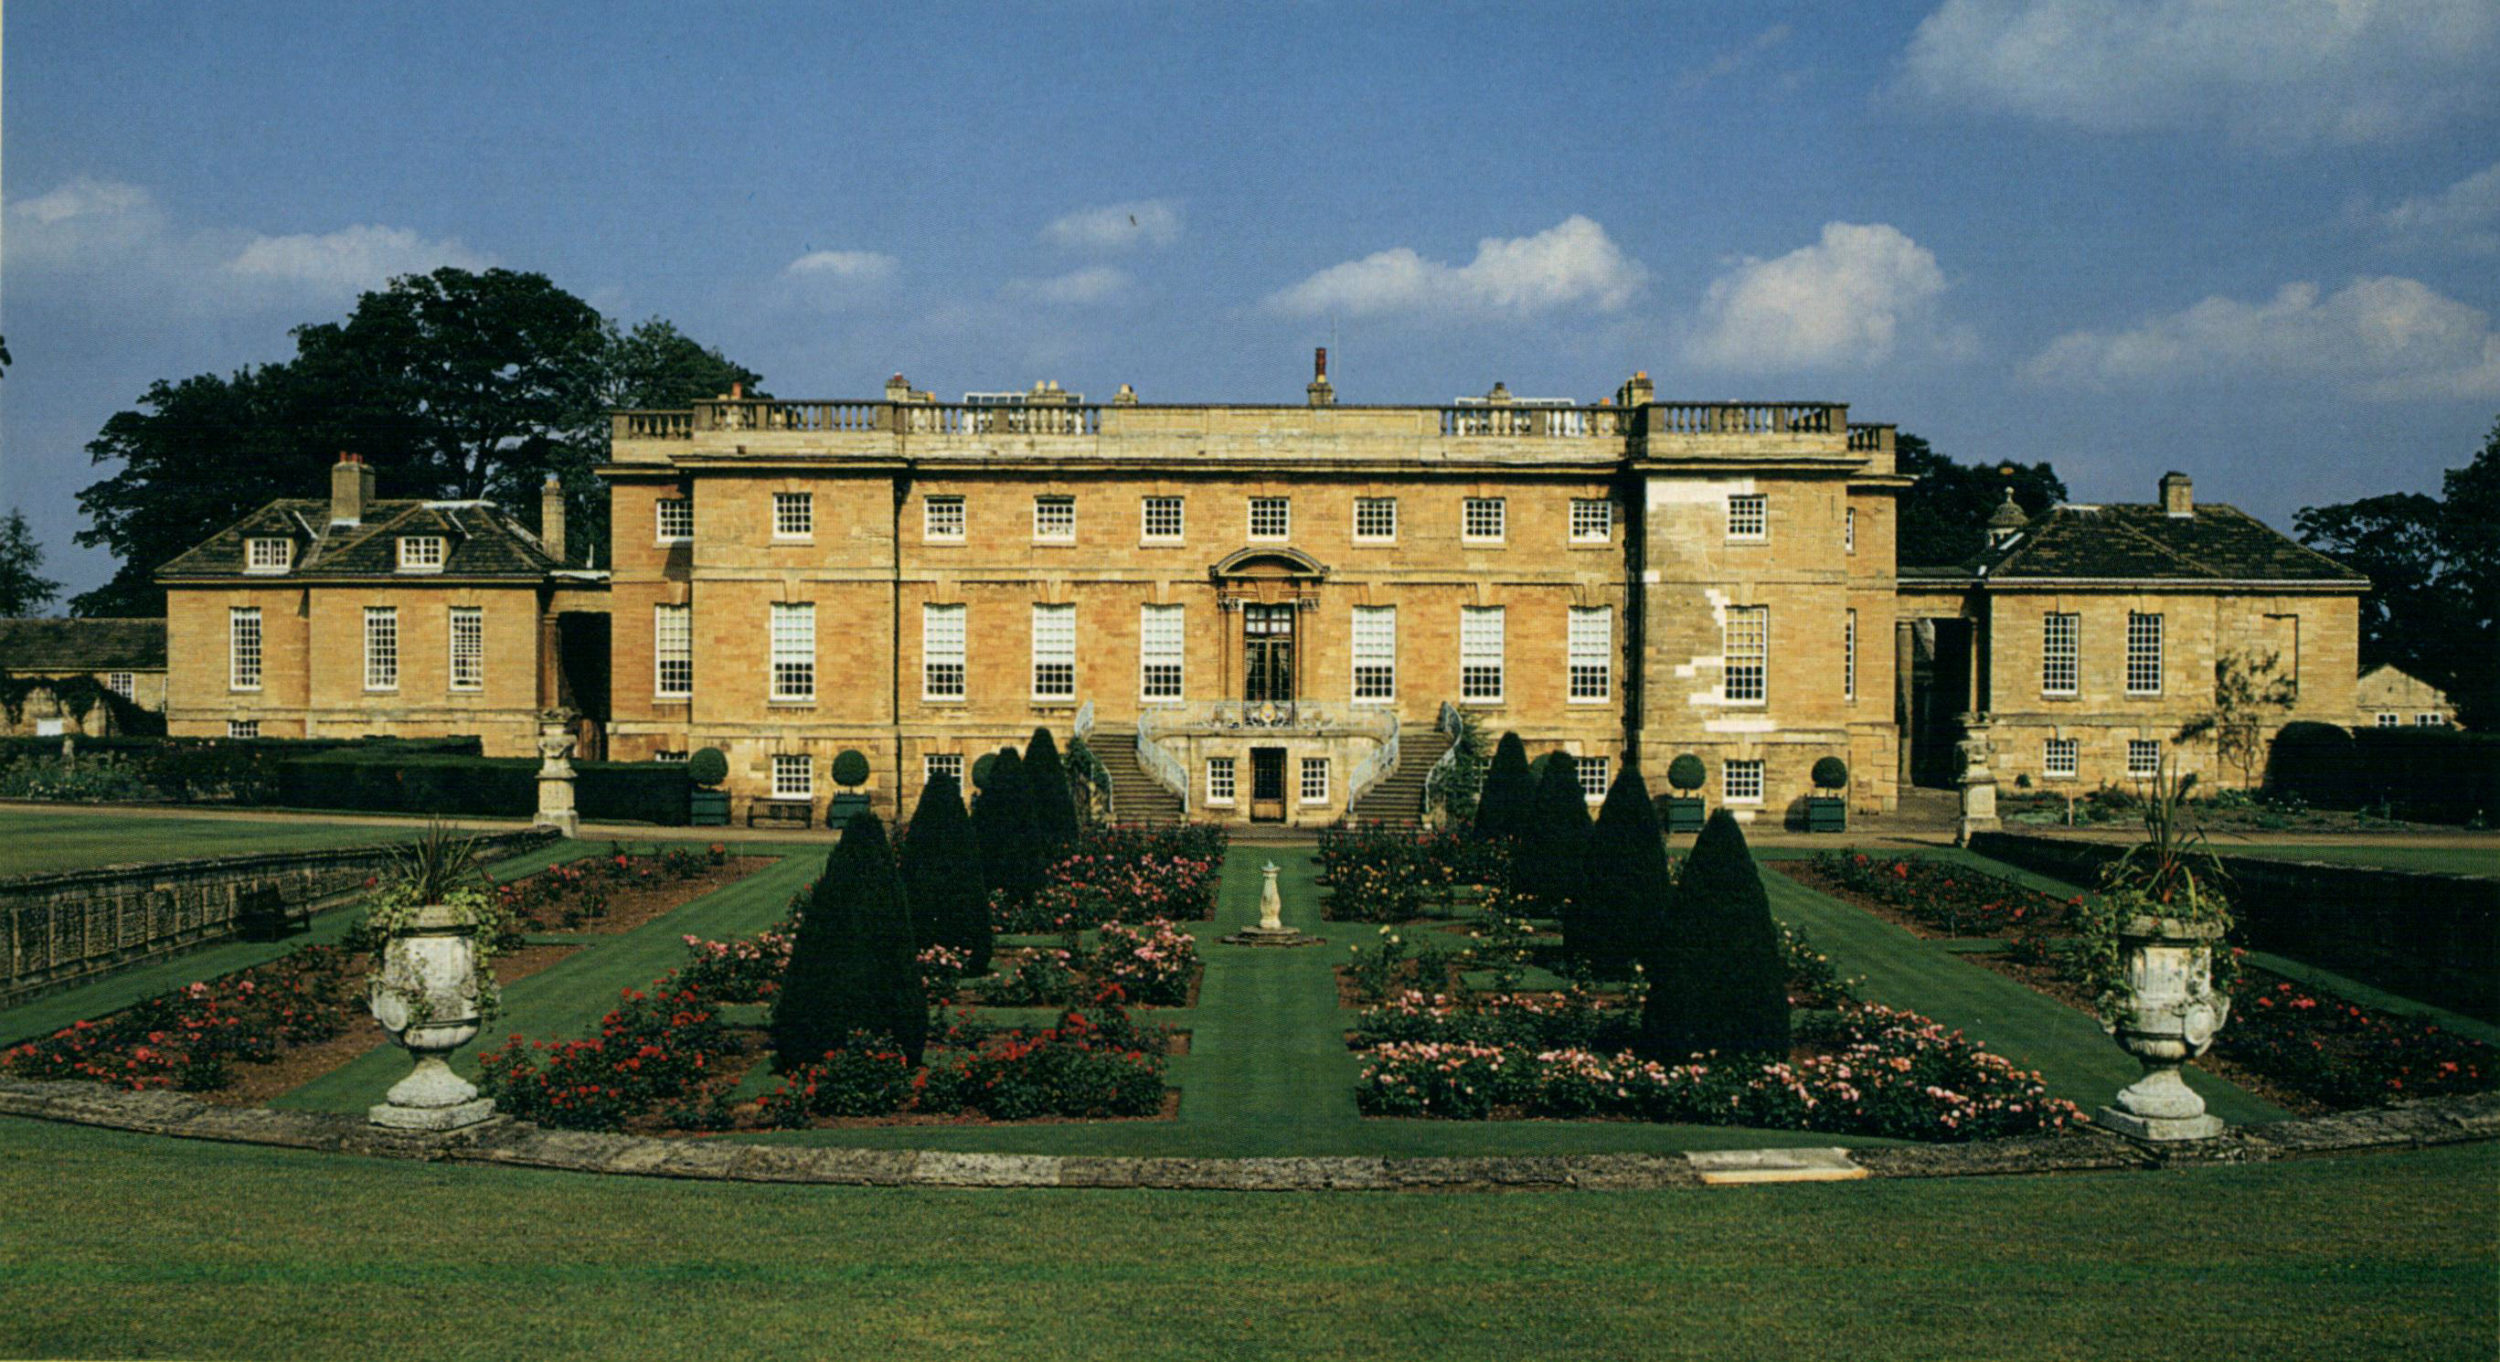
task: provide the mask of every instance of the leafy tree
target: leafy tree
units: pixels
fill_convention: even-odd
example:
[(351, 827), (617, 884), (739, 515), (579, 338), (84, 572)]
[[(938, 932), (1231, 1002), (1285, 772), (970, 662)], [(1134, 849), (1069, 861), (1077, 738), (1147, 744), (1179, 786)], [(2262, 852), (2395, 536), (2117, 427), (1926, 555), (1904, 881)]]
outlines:
[(1738, 823), (1727, 809), (1714, 811), (1685, 861), (1663, 933), (1653, 947), (1649, 967), (1651, 990), (1644, 1013), (1641, 1048), (1652, 1057), (1670, 1061), (1705, 1052), (1785, 1054), (1791, 1040), (1784, 965), (1765, 890)]
[(2491, 665), (2500, 650), (2500, 502), (2500, 423), (2496, 421), (2481, 450), (2466, 466), (2445, 471), (2440, 499), (2407, 492), (2300, 510), (2293, 521), (2301, 540), (2370, 577), (2373, 587), (2361, 600), (2361, 663), (2366, 669), (2389, 663), (2447, 692), (2470, 728), (2500, 727), (2500, 672)]
[(1981, 553), (1987, 546), (1987, 519), (2001, 504), (2007, 487), (2012, 487), (2018, 506), (2034, 518), (2067, 497), (2067, 489), (2049, 463), (1963, 465), (1934, 450), (1924, 438), (1904, 432), (1895, 437), (1896, 470), (1919, 480), (1900, 496), (1897, 553), (1900, 564), (1954, 565)]
[(914, 957), (912, 920), (882, 821), (865, 812), (851, 819), (816, 885), (814, 895), (799, 924), (783, 986), (769, 1019), (777, 1071), (819, 1061), (826, 1053), (845, 1047), (854, 1031), (886, 1036), (917, 1065), (925, 1043), (928, 1012)]
[(0, 524), (0, 618), (33, 616), (57, 597), (61, 583), (40, 575), (44, 554), (41, 546), (35, 539), (21, 510), (13, 509)]
[(363, 294), (346, 320), (296, 328), (294, 358), (233, 373), (152, 383), (136, 408), (114, 414), (87, 448), (93, 463), (120, 467), (78, 494), (91, 525), (75, 541), (110, 549), (122, 562), (111, 582), (70, 602), (78, 615), (162, 614), (164, 596), (151, 579), (159, 565), (274, 498), (324, 495), (328, 468), (341, 451), (357, 451), (375, 466), (384, 496), (494, 497), (528, 515), (546, 475), (559, 475), (567, 492), (568, 547), (576, 560), (605, 561), (607, 498), (591, 470), (605, 457), (608, 405), (681, 406), (756, 376), (654, 318), (624, 333), (540, 274), (444, 269)]
[(1663, 929), (1672, 882), (1655, 805), (1636, 766), (1627, 761), (1610, 788), (1590, 836), (1584, 864), (1584, 887), (1579, 919), (1584, 927), (1582, 954), (1601, 973), (1620, 974), (1647, 955)]
[(975, 976), (988, 974), (993, 942), (979, 847), (955, 777), (940, 772), (925, 785), (903, 846), (901, 872), (915, 925), (917, 946), (944, 945), (967, 953), (966, 972)]
[(2297, 693), (2292, 679), (2279, 674), (2280, 656), (2271, 652), (2260, 655), (2234, 651), (2216, 658), (2215, 685), (2210, 709), (2184, 723), (2173, 740), (2185, 744), (2211, 736), (2219, 759), (2239, 772), (2242, 784), (2249, 784), (2266, 756), (2271, 732), (2296, 701)]
[(1041, 843), (1033, 825), (1032, 803), (1022, 757), (1010, 745), (997, 753), (988, 778), (971, 805), (971, 821), (980, 852), (986, 889), (1002, 892), (1011, 905), (1028, 903), (1040, 886), (1043, 864)]
[(1478, 802), (1473, 832), (1480, 839), (1489, 841), (1515, 838), (1521, 834), (1523, 819), (1533, 789), (1523, 742), (1515, 732), (1505, 732), (1497, 744)]
[(1031, 804), (1033, 828), (1045, 860), (1053, 858), (1078, 838), (1080, 826), (1067, 771), (1049, 727), (1037, 726), (1023, 754), (1023, 774)]
[(1513, 867), (1513, 886), (1549, 913), (1562, 919), (1566, 949), (1584, 954), (1585, 931), (1575, 904), (1582, 894), (1582, 874), (1590, 828), (1585, 798), (1579, 782), (1576, 758), (1559, 751), (1548, 754), (1525, 816)]
[(1428, 801), (1440, 804), (1452, 820), (1470, 825), (1478, 816), (1481, 795), (1487, 775), (1488, 759), (1481, 723), (1472, 714), (1460, 713), (1460, 729), (1453, 741), (1451, 756), (1447, 765), (1438, 767), (1427, 795)]

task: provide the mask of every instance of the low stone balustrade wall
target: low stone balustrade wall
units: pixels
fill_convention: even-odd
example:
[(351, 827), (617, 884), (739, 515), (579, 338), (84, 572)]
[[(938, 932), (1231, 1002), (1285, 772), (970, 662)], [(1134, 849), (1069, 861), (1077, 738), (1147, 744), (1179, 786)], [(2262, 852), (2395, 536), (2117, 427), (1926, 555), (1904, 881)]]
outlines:
[[(390, 871), (395, 843), (321, 850), (214, 857), (0, 878), (0, 1006), (151, 959), (234, 937), (244, 905), (274, 898), (294, 915), (308, 914), (324, 900), (354, 890)], [(500, 858), (543, 847), (556, 839), (554, 832), (536, 829), (479, 837), (481, 858)]]
[[(2220, 854), (2237, 920), (2249, 945), (2363, 981), (2391, 992), (2489, 1021), (2500, 1021), (2500, 877), (2405, 871), (2329, 862), (2272, 859)], [(2087, 887), (2095, 883), (2101, 866), (2125, 851), (2122, 845), (1995, 831), (1972, 836), (1971, 851)]]

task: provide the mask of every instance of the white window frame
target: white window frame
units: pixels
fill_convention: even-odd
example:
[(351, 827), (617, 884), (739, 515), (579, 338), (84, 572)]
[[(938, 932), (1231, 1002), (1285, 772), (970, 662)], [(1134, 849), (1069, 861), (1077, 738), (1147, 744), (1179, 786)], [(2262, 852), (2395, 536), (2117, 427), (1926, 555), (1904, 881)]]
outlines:
[(1768, 645), (1768, 608), (1764, 606), (1726, 606), (1723, 623), (1722, 701), (1731, 705), (1767, 705)]
[(2376, 715), (2376, 726), (2382, 728), (2393, 728), (2402, 726), (2402, 714), (2391, 712), (2382, 712)]
[(485, 685), (485, 639), (482, 606), (449, 606), (447, 610), (447, 684), (450, 691), (462, 693), (483, 692)]
[(1350, 625), (1351, 701), (1357, 704), (1390, 704), (1397, 699), (1397, 611), (1395, 606), (1353, 606)]
[(2042, 764), (2044, 777), (2051, 779), (2075, 779), (2079, 773), (2079, 739), (2052, 737), (2044, 740)]
[(1206, 759), (1205, 772), (1205, 801), (1209, 806), (1228, 807), (1235, 804), (1237, 795), (1236, 758), (1232, 756), (1211, 756)]
[(964, 755), (959, 752), (945, 753), (924, 753), (924, 787), (940, 775), (953, 776), (960, 791), (964, 782)]
[(783, 542), (803, 542), (813, 539), (813, 494), (809, 492), (777, 491), (772, 493), (772, 513), (771, 538)]
[[(1163, 544), (1177, 544), (1185, 541), (1185, 497), (1154, 495), (1141, 498), (1141, 540), (1146, 543)], [(1168, 513), (1168, 528), (1158, 528), (1158, 512)]]
[(2417, 712), (2414, 717), (2414, 727), (2437, 727), (2446, 725), (2444, 716), (2438, 713), (2422, 712)]
[(1462, 500), (1462, 542), (1471, 545), (1500, 545), (1506, 542), (1507, 520), (1507, 503), (1504, 497), (1467, 497)]
[(1857, 527), (1858, 519), (1856, 507), (1845, 507), (1843, 529), (1844, 553), (1854, 555), (1857, 550)]
[(928, 496), (923, 503), (924, 543), (963, 543), (967, 540), (968, 511), (965, 497), (958, 494), (942, 494)]
[(694, 516), (691, 496), (660, 497), (654, 502), (655, 522), (655, 543), (659, 545), (675, 545), (692, 543), (694, 535)]
[(768, 698), (773, 703), (813, 703), (817, 696), (815, 611), (813, 602), (773, 602), (768, 608)]
[(396, 564), (397, 571), (407, 573), (439, 573), (443, 571), (448, 555), (447, 537), (439, 535), (410, 535), (399, 537), (396, 542), (397, 555)]
[(2043, 696), (2071, 698), (2079, 695), (2080, 667), (2080, 614), (2072, 612), (2047, 612), (2042, 617), (2041, 692)]
[(1611, 543), (1614, 525), (1613, 502), (1605, 498), (1575, 498), (1570, 501), (1569, 543), (1580, 545)]
[(1610, 758), (1601, 756), (1574, 756), (1575, 772), (1586, 803), (1602, 803), (1608, 791), (1610, 775)]
[(226, 737), (231, 740), (257, 740), (260, 736), (260, 719), (228, 719)]
[(1298, 802), (1305, 806), (1326, 805), (1330, 800), (1331, 776), (1331, 759), (1326, 756), (1305, 755), (1300, 758), (1297, 784)]
[[(1398, 502), (1396, 497), (1366, 497), (1354, 498), (1353, 523), (1353, 541), (1358, 544), (1386, 545), (1398, 542)], [(1386, 530), (1375, 529), (1366, 531), (1366, 514), (1385, 517)]]
[(2165, 616), (2159, 613), (2130, 612), (2127, 623), (2126, 694), (2130, 696), (2157, 696), (2163, 693), (2163, 675), (2165, 660)]
[(813, 757), (804, 753), (793, 754), (774, 754), (771, 759), (771, 798), (776, 801), (814, 801)]
[(658, 749), (653, 752), (652, 759), (657, 762), (677, 764), (689, 762), (691, 755), (690, 749)]
[(693, 685), (691, 605), (661, 603), (654, 606), (653, 688), (655, 700), (691, 700)]
[(1076, 608), (1073, 603), (1034, 603), (1031, 615), (1031, 699), (1038, 703), (1073, 702), (1076, 690)]
[(1764, 802), (1767, 785), (1765, 760), (1761, 758), (1729, 759), (1723, 763), (1722, 786), (1724, 802), (1728, 804), (1760, 804)]
[(1033, 501), (1032, 537), (1034, 542), (1050, 544), (1074, 544), (1077, 540), (1077, 527), (1075, 497), (1070, 494), (1037, 494)]
[(292, 567), (293, 540), (282, 537), (252, 537), (245, 540), (245, 574), (250, 575), (275, 575), (287, 573)]
[(363, 611), (364, 629), (364, 690), (369, 693), (395, 692), (399, 687), (399, 652), (398, 611), (396, 607), (365, 607)]
[(1504, 703), (1506, 688), (1506, 618), (1504, 606), (1462, 607), (1460, 634), (1460, 704), (1497, 705)]
[(106, 673), (104, 684), (106, 690), (126, 700), (135, 699), (135, 673), (128, 671), (111, 671)]
[(255, 607), (231, 607), (229, 611), (229, 691), (260, 691), (263, 681), (264, 649), (261, 608)]
[(2151, 739), (2127, 739), (2125, 748), (2126, 772), (2129, 779), (2154, 779), (2160, 774), (2160, 741)]
[(1614, 609), (1610, 606), (1570, 607), (1567, 622), (1567, 680), (1568, 704), (1603, 704), (1612, 700), (1612, 666), (1614, 646)]
[(922, 609), (923, 701), (950, 704), (968, 699), (968, 605), (963, 603), (924, 603)]
[(1147, 703), (1173, 703), (1185, 699), (1186, 631), (1183, 605), (1159, 605), (1148, 603), (1140, 606), (1139, 657), (1140, 700)]
[(1858, 698), (1857, 676), (1858, 672), (1858, 611), (1854, 608), (1847, 608), (1844, 615), (1843, 693), (1845, 703), (1854, 704)]
[(1727, 500), (1727, 539), (1736, 542), (1768, 542), (1767, 493), (1730, 494)]
[[(1291, 510), (1289, 497), (1255, 496), (1248, 499), (1247, 538), (1258, 541), (1281, 541), (1291, 539)], [(1273, 529), (1262, 529), (1262, 511), (1270, 513)]]

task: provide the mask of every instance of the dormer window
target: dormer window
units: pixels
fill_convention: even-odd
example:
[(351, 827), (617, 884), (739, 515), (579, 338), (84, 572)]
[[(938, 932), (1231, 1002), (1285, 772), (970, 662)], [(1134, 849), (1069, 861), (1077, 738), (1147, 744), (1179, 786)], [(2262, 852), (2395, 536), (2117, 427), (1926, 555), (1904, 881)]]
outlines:
[(246, 540), (245, 572), (252, 574), (277, 574), (287, 572), (291, 567), (293, 544), (291, 539), (254, 537)]
[(441, 572), (445, 562), (447, 542), (444, 536), (405, 536), (398, 539), (398, 570), (404, 572)]

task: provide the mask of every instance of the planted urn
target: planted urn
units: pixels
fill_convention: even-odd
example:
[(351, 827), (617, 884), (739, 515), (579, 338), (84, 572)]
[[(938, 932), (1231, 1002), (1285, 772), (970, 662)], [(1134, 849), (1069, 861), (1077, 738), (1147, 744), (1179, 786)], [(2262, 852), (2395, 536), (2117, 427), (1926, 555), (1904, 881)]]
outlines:
[(437, 825), (400, 855), (398, 873), (369, 910), (368, 927), (379, 935), (375, 967), (368, 979), (368, 1007), (390, 1041), (409, 1051), (415, 1066), (367, 1113), (372, 1124), (401, 1130), (443, 1132), (477, 1124), (491, 1116), (494, 1103), (451, 1069), (447, 1057), (477, 1037), (495, 1000), (495, 986), (485, 966), (486, 944), (479, 938), (493, 910), (478, 886), (474, 844)]
[(2105, 1028), (2143, 1066), (2144, 1074), (2094, 1115), (2099, 1124), (2139, 1139), (2157, 1141), (2213, 1138), (2224, 1128), (2180, 1075), (2181, 1065), (2205, 1052), (2229, 1017), (2230, 997), (2214, 983), (2215, 949), (2233, 927), (2228, 901), (2219, 890), (2220, 868), (2197, 835), (2183, 832), (2179, 814), (2196, 777), (2170, 776), (2166, 768), (2156, 776), (2143, 808), (2147, 836), (2104, 870), (2101, 893), (2080, 919), (2082, 944)]
[(1696, 793), (1707, 783), (1707, 768), (1696, 754), (1686, 753), (1675, 757), (1669, 765), (1667, 775), (1669, 784), (1675, 792), (1661, 800), (1664, 828), (1668, 834), (1697, 833), (1704, 827), (1704, 802)]

